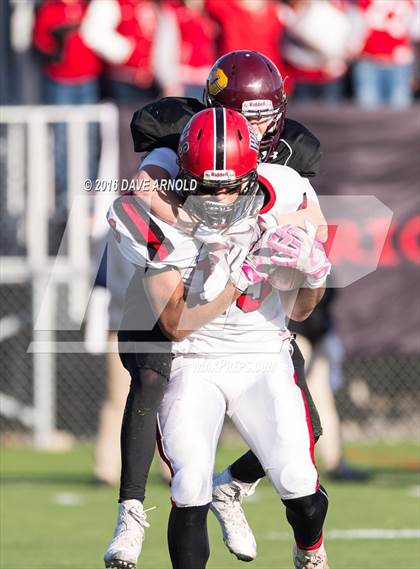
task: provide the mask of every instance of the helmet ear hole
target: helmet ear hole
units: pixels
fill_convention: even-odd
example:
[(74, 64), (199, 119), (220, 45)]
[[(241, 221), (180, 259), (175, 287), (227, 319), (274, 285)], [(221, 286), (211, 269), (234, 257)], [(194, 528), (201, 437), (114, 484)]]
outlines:
[(242, 134), (239, 129), (237, 131), (240, 142), (243, 138)]
[(197, 135), (197, 140), (200, 140), (203, 130), (204, 129), (200, 129)]

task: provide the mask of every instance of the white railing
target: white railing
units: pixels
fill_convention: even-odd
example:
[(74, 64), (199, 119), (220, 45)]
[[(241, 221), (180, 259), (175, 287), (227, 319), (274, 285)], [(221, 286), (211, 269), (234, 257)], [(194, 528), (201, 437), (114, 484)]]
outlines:
[[(35, 323), (42, 307), (42, 330), (34, 326), (32, 339), (33, 343), (54, 342), (55, 338), (57, 303), (57, 285), (65, 282), (69, 287), (69, 317), (79, 323), (90, 293), (90, 241), (93, 234), (97, 237), (105, 230), (105, 211), (113, 196), (109, 194), (98, 194), (89, 199), (77, 199), (81, 196), (87, 197), (83, 183), (88, 177), (88, 128), (91, 123), (99, 124), (100, 154), (97, 177), (101, 179), (117, 178), (119, 166), (118, 145), (118, 109), (112, 104), (74, 106), (12, 106), (0, 107), (0, 122), (2, 126), (2, 151), (7, 174), (3, 177), (1, 210), (18, 221), (20, 238), (26, 250), (26, 256), (1, 256), (0, 285), (27, 282), (32, 283), (32, 322)], [(33, 377), (34, 387), (33, 408), (24, 407), (19, 401), (0, 391), (0, 412), (9, 418), (19, 419), (25, 427), (32, 426), (35, 446), (39, 448), (48, 447), (55, 427), (55, 354), (36, 351), (26, 357), (33, 357)], [(49, 222), (54, 213), (54, 148), (49, 126), (55, 123), (67, 124), (67, 208), (70, 213), (66, 227), (67, 241), (65, 253), (56, 258), (49, 256)]]

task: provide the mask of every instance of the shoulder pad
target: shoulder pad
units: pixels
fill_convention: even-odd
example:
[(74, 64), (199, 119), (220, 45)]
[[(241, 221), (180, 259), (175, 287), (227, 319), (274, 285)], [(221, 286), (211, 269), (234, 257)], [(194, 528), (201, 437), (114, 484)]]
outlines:
[(313, 177), (318, 174), (321, 155), (320, 142), (309, 130), (300, 123), (292, 119), (286, 118), (285, 122), (285, 126), (277, 147), (277, 157), (274, 153), (273, 159), (268, 161), (289, 166), (295, 170), (303, 177)]
[(155, 102), (149, 104), (134, 113), (130, 126), (133, 139), (134, 147), (135, 152), (149, 152), (160, 147), (168, 147), (177, 152), (178, 143), (180, 135), (185, 125), (192, 116), (205, 108), (203, 104), (196, 99), (175, 97), (167, 97)]
[(201, 243), (169, 224), (161, 220), (142, 207), (133, 196), (120, 196), (111, 205), (107, 215), (108, 223), (112, 230), (118, 249), (130, 262), (136, 266), (151, 268), (159, 270), (169, 266), (175, 267), (179, 270), (185, 270), (194, 265), (197, 256), (201, 247)]
[(296, 171), (289, 167), (278, 164), (262, 163), (257, 168), (259, 185), (264, 194), (265, 202), (260, 214), (277, 211), (284, 213), (295, 211), (301, 207), (306, 193), (309, 192), (309, 188), (313, 190), (308, 181), (301, 176)]

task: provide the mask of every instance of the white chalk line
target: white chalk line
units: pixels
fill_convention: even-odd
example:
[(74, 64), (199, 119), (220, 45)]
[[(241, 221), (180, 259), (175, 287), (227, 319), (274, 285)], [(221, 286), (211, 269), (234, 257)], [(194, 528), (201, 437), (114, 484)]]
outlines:
[(77, 493), (67, 492), (58, 492), (60, 493), (55, 493), (52, 497), (53, 502), (59, 506), (70, 507), (80, 506), (84, 503), (84, 499), (81, 495)]
[[(420, 529), (407, 528), (393, 529), (365, 528), (367, 529), (330, 530), (325, 532), (325, 536), (326, 540), (348, 540), (359, 539), (364, 540), (377, 539), (381, 540), (404, 539), (420, 539)], [(258, 538), (266, 541), (291, 540), (291, 534), (286, 532), (269, 532)]]

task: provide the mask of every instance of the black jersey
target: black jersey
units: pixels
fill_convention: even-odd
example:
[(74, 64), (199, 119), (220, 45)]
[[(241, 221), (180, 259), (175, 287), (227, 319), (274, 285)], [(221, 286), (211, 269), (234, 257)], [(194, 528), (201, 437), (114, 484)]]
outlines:
[[(134, 151), (139, 152), (149, 152), (157, 148), (164, 147), (170, 148), (176, 152), (178, 147), (179, 137), (184, 127), (192, 116), (206, 107), (196, 99), (173, 97), (168, 97), (149, 104), (135, 112), (131, 124), (131, 129), (134, 145)], [(290, 166), (302, 176), (307, 178), (317, 176), (321, 154), (319, 140), (306, 128), (298, 122), (292, 119), (286, 118), (284, 129), (275, 150), (270, 155), (266, 162)]]

